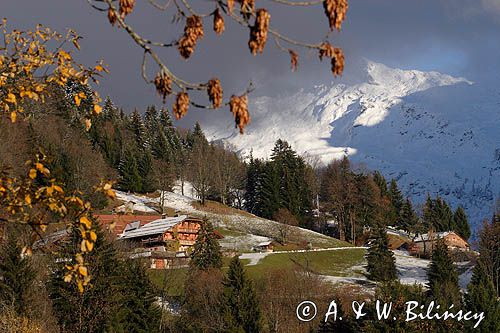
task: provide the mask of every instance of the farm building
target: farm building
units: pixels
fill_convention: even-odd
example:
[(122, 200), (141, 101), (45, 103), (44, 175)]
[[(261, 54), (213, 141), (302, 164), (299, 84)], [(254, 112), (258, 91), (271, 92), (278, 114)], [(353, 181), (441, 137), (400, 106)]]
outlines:
[(144, 225), (151, 222), (162, 218), (162, 215), (134, 215), (112, 214), (96, 214), (94, 216), (101, 225), (112, 232), (117, 238), (124, 232), (126, 228), (132, 228)]
[(272, 241), (264, 241), (266, 242), (262, 242), (253, 247), (254, 250), (260, 252), (273, 252), (273, 245)]
[(423, 234), (415, 238), (414, 242), (410, 246), (409, 251), (413, 254), (428, 254), (432, 252), (434, 247), (436, 243), (439, 239), (443, 239), (446, 244), (450, 250), (470, 251), (470, 246), (467, 241), (462, 238), (453, 231), (449, 231), (447, 232), (443, 232)]
[(143, 247), (148, 248), (159, 246), (165, 246), (167, 250), (174, 251), (187, 251), (195, 244), (200, 226), (201, 219), (189, 217), (185, 215), (176, 217), (169, 217), (157, 219), (144, 225), (128, 224), (123, 231), (119, 238), (123, 240), (128, 240), (139, 244)]

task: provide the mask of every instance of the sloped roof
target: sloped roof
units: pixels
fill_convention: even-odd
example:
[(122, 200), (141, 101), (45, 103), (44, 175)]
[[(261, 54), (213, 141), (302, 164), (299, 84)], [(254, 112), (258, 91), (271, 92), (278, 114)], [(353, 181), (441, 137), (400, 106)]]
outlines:
[(123, 233), (127, 226), (132, 223), (139, 221), (140, 225), (144, 225), (148, 223), (156, 220), (161, 219), (161, 215), (132, 215), (110, 214), (95, 214), (94, 216), (96, 217), (98, 222), (102, 225), (107, 226), (114, 224), (114, 227), (112, 231), (116, 236), (118, 236)]
[(445, 232), (438, 232), (428, 235), (430, 234), (423, 234), (416, 237), (415, 242), (418, 242), (427, 241), (431, 239), (433, 240), (443, 238), (451, 234), (456, 234), (452, 231), (447, 231)]
[(147, 236), (154, 235), (162, 234), (170, 229), (179, 223), (185, 220), (187, 217), (186, 215), (182, 215), (177, 217), (171, 217), (162, 219), (158, 219), (144, 225), (136, 229), (123, 233), (120, 237), (122, 239), (128, 239)]

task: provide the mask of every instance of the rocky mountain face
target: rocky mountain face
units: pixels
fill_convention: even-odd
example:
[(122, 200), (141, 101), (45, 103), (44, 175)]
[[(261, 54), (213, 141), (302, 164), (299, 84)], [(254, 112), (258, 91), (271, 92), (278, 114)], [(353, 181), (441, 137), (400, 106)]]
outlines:
[(458, 78), (435, 72), (393, 69), (381, 64), (367, 61), (364, 82), (352, 85), (338, 84), (317, 86), (309, 92), (303, 90), (276, 98), (260, 97), (252, 99), (250, 106), (252, 122), (244, 136), (220, 123), (207, 126), (207, 138), (224, 142), (245, 155), (252, 149), (254, 157), (267, 157), (278, 138), (285, 139), (301, 154), (325, 163), (346, 155), (352, 160), (371, 169), (378, 169), (388, 178), (396, 178), (404, 192), (418, 203), (424, 201), (427, 193), (433, 195), (439, 194), (455, 206), (460, 205), (465, 207), (473, 225), (478, 226), (483, 218), (489, 218), (500, 195), (500, 90), (490, 89), (462, 78)]

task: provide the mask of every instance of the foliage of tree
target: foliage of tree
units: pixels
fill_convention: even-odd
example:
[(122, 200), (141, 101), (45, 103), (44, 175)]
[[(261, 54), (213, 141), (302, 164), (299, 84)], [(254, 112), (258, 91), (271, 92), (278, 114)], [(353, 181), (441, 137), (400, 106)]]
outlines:
[(198, 234), (191, 256), (190, 267), (198, 270), (219, 269), (222, 267), (222, 256), (219, 243), (212, 224), (208, 219), (204, 219), (200, 226)]
[(257, 296), (252, 281), (246, 275), (242, 264), (236, 255), (231, 261), (226, 275), (223, 282), (224, 287), (223, 302), (225, 329), (226, 332), (234, 332), (257, 333), (261, 332), (261, 311)]
[(27, 315), (30, 304), (30, 292), (35, 282), (36, 272), (32, 262), (32, 257), (27, 254), (20, 243), (20, 239), (15, 232), (11, 231), (5, 240), (0, 245), (0, 310), (4, 309), (4, 307), (9, 306), (19, 315)]
[(456, 309), (460, 309), (462, 302), (462, 298), (458, 282), (458, 274), (450, 254), (447, 246), (441, 238), (437, 242), (432, 253), (431, 262), (427, 274), (429, 282), (429, 293), (433, 300), (443, 308), (447, 308), (453, 304)]
[(454, 231), (465, 240), (467, 241), (470, 237), (471, 235), (471, 231), (467, 216), (463, 208), (464, 207), (459, 206), (454, 213), (453, 217), (453, 221)]
[[(465, 296), (465, 304), (467, 311), (472, 311), (472, 313), (484, 313), (484, 318), (483, 320), (476, 329), (479, 332), (483, 333), (500, 331), (500, 323), (498, 319), (500, 316), (500, 300), (495, 296), (496, 292), (493, 282), (487, 271), (486, 265), (481, 256), (473, 270), (473, 274), (470, 282), (468, 286), (467, 294)], [(467, 322), (465, 327), (469, 330), (474, 330), (474, 323)]]
[(366, 257), (368, 262), (367, 269), (369, 279), (376, 281), (385, 281), (385, 282), (397, 279), (397, 274), (394, 255), (388, 248), (388, 239), (384, 228), (378, 228), (375, 230), (374, 237), (370, 246)]

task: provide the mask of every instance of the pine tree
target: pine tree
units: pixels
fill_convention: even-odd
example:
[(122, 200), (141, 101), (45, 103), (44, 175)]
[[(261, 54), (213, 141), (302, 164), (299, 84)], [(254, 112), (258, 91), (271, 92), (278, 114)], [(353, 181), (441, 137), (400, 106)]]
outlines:
[(244, 193), (245, 203), (245, 207), (247, 211), (256, 215), (262, 216), (262, 203), (263, 199), (262, 188), (263, 188), (264, 164), (261, 160), (253, 158), (251, 153), (250, 159), (247, 165), (246, 178), (245, 195)]
[(403, 196), (400, 191), (398, 187), (397, 183), (395, 179), (391, 179), (388, 192), (388, 195), (391, 202), (392, 207), (391, 218), (391, 223), (392, 225), (396, 225), (401, 224), (400, 220), (399, 219), (401, 210), (403, 206), (404, 202)]
[(237, 333), (237, 332), (252, 333), (257, 333), (261, 332), (261, 314), (258, 300), (252, 282), (246, 276), (243, 266), (236, 255), (231, 261), (227, 274), (224, 280), (224, 319), (226, 327), (226, 332)]
[(160, 310), (155, 303), (154, 288), (147, 274), (147, 268), (145, 263), (137, 259), (127, 259), (122, 262), (118, 262), (121, 280), (117, 287), (117, 302), (120, 306), (111, 316), (108, 326), (109, 332), (122, 333), (148, 333), (159, 332), (160, 314)]
[(385, 178), (379, 171), (375, 171), (373, 174), (373, 178), (380, 190), (381, 196), (388, 196), (388, 193), (387, 182)]
[(152, 164), (153, 157), (149, 151), (144, 151), (138, 162), (137, 166), (138, 174), (141, 179), (141, 183), (140, 192), (144, 193), (151, 192), (155, 190), (153, 175)]
[(412, 203), (409, 199), (406, 199), (406, 200), (402, 206), (400, 211), (398, 227), (399, 227), (408, 232), (413, 232), (416, 230), (416, 226), (418, 222), (418, 218), (413, 208)]
[(121, 190), (125, 191), (138, 192), (142, 192), (142, 179), (140, 174), (135, 152), (127, 148), (122, 154), (120, 161), (118, 170), (119, 172), (119, 181), (118, 185)]
[(222, 257), (219, 243), (215, 234), (213, 226), (209, 220), (204, 219), (198, 232), (198, 236), (192, 252), (190, 266), (200, 270), (205, 270), (212, 268), (220, 269), (222, 266)]
[(374, 281), (390, 281), (397, 278), (397, 270), (396, 270), (394, 254), (388, 249), (388, 237), (383, 227), (377, 227), (375, 231), (375, 238), (370, 246), (368, 250), (367, 258), (368, 266), (367, 264), (368, 278)]
[(85, 262), (89, 262), (89, 273), (92, 277), (92, 287), (83, 293), (79, 292), (77, 286), (73, 283), (64, 282), (64, 276), (67, 272), (65, 262), (57, 263), (68, 258), (74, 258), (79, 246), (80, 240), (78, 236), (79, 230), (73, 230), (57, 252), (57, 257), (48, 282), (49, 295), (52, 300), (54, 310), (60, 326), (66, 332), (82, 333), (101, 332), (110, 323), (110, 319), (121, 305), (116, 298), (119, 294), (119, 284), (122, 280), (119, 267), (120, 267), (117, 251), (96, 223), (97, 240), (92, 251), (85, 256)]
[(12, 306), (18, 315), (26, 315), (30, 305), (29, 293), (34, 285), (36, 276), (36, 272), (33, 266), (31, 257), (22, 255), (22, 248), (19, 244), (19, 240), (17, 236), (17, 232), (9, 232), (9, 237), (3, 241), (0, 247), (0, 313), (3, 305)]
[(462, 300), (458, 283), (458, 274), (449, 253), (447, 246), (444, 241), (440, 238), (437, 242), (432, 254), (430, 267), (429, 268), (427, 274), (429, 282), (429, 292), (432, 298), (443, 308), (447, 308), (452, 304), (454, 304), (455, 309), (460, 308)]
[(455, 227), (454, 231), (465, 240), (467, 241), (470, 237), (471, 233), (470, 225), (469, 225), (467, 216), (462, 206), (459, 206), (456, 210), (453, 216), (454, 225)]
[(472, 311), (472, 313), (477, 313), (484, 312), (484, 319), (475, 330), (473, 327), (475, 323), (471, 322), (466, 322), (466, 327), (471, 331), (475, 331), (483, 333), (496, 332), (500, 332), (500, 300), (494, 296), (496, 293), (494, 286), (488, 274), (485, 266), (480, 257), (478, 262), (474, 268), (472, 277), (468, 287), (468, 292), (465, 297), (465, 302), (467, 311)]
[(145, 149), (151, 142), (147, 142), (145, 125), (144, 124), (141, 116), (137, 110), (134, 110), (130, 116), (130, 121), (128, 125), (135, 141), (136, 145), (139, 150)]

